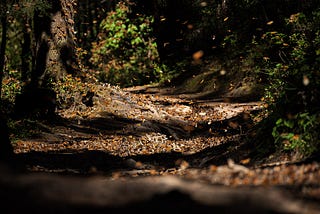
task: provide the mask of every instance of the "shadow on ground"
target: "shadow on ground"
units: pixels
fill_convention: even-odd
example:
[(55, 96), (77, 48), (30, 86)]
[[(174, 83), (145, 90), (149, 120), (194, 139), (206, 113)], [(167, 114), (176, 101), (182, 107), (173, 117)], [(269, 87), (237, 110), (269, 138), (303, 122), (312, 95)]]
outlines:
[[(237, 162), (242, 159), (247, 158), (250, 154), (251, 145), (237, 140), (227, 140), (220, 145), (214, 146), (192, 154), (187, 154), (172, 151), (170, 152), (141, 155), (135, 155), (123, 157), (109, 153), (105, 150), (79, 149), (76, 148), (70, 149), (61, 148), (54, 151), (32, 151), (16, 154), (16, 160), (24, 166), (26, 171), (52, 173), (64, 175), (90, 176), (100, 174), (111, 177), (114, 172), (136, 170), (149, 170), (164, 171), (170, 169), (176, 169), (180, 167), (177, 163), (183, 160), (188, 162), (190, 168), (205, 168), (212, 164), (217, 165), (225, 165), (230, 158)], [(90, 140), (90, 136), (98, 136), (103, 135), (104, 138), (111, 138), (116, 134), (123, 137), (127, 137), (133, 135), (138, 136), (142, 136), (147, 133), (156, 131), (166, 135), (171, 135), (173, 131), (179, 138), (179, 142), (193, 137), (228, 136), (239, 135), (243, 132), (247, 131), (252, 125), (252, 121), (244, 120), (241, 114), (226, 120), (212, 122), (210, 125), (206, 123), (200, 124), (191, 130), (186, 130), (175, 121), (168, 121), (168, 123), (161, 123), (158, 121), (147, 121), (148, 127), (146, 128), (127, 130), (127, 126), (133, 126), (141, 123), (141, 121), (125, 118), (110, 114), (102, 118), (98, 118), (78, 120), (68, 119), (58, 117), (53, 120), (32, 121), (27, 127), (36, 128), (41, 132), (32, 137), (38, 138), (45, 133), (47, 139), (54, 138), (49, 136), (59, 135), (54, 131), (63, 130), (63, 136), (67, 134), (72, 136), (73, 142), (68, 144), (76, 144), (83, 140)], [(59, 141), (43, 142), (49, 144), (62, 144), (64, 139), (59, 139)], [(230, 127), (230, 122), (240, 124), (236, 127)], [(138, 166), (137, 163), (142, 163), (144, 166)], [(53, 130), (52, 127), (59, 127)], [(216, 130), (210, 133), (209, 130)]]

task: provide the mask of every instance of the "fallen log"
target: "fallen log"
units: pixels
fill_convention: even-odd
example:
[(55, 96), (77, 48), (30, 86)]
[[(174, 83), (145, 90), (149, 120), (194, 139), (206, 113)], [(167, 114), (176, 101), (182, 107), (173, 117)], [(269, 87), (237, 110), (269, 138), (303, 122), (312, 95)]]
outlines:
[(115, 213), (124, 212), (143, 213), (158, 212), (215, 213), (287, 213), (295, 214), (310, 213), (319, 213), (320, 211), (316, 205), (297, 200), (288, 195), (285, 191), (273, 188), (253, 187), (231, 187), (211, 185), (194, 181), (190, 181), (172, 176), (142, 177), (122, 180), (121, 179), (113, 180), (102, 176), (80, 177), (35, 173), (12, 173), (2, 167), (0, 178), (0, 191), (1, 213), (14, 213), (31, 212), (35, 214), (40, 213), (91, 213)]

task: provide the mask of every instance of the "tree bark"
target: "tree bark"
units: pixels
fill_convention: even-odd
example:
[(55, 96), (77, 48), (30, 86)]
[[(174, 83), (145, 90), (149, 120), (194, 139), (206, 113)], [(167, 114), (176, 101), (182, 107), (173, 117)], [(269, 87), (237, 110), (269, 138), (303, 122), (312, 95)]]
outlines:
[(21, 66), (20, 71), (21, 69), (21, 79), (23, 82), (27, 82), (29, 80), (30, 72), (30, 63), (32, 58), (31, 47), (31, 32), (29, 19), (26, 17), (25, 16), (26, 22), (22, 24), (24, 25), (22, 27), (23, 39), (21, 43)]
[(7, 125), (7, 122), (4, 115), (0, 112), (0, 162), (4, 162), (9, 164), (13, 164), (9, 162), (12, 162), (13, 160), (13, 154), (14, 156), (13, 148), (10, 141), (9, 137), (9, 133)]
[(35, 59), (35, 63), (32, 74), (32, 85), (38, 87), (45, 87), (50, 79), (54, 81), (61, 79), (66, 74), (77, 74), (79, 70), (79, 65), (76, 53), (76, 45), (74, 31), (74, 15), (76, 10), (75, 8), (77, 4), (76, 0), (52, 0), (54, 1), (49, 1), (51, 6), (47, 14), (35, 14), (34, 21), (35, 38), (36, 42)]
[[(4, 0), (3, 4), (4, 6), (3, 13), (1, 17), (1, 21), (2, 33), (1, 38), (0, 55), (0, 98), (1, 100), (2, 90), (2, 82), (4, 74), (5, 62), (5, 53), (7, 37), (6, 35), (7, 33), (7, 23), (6, 6), (6, 0)], [(1, 106), (1, 101), (0, 103), (0, 108)]]
[[(2, 113), (2, 92), (1, 94), (2, 88), (2, 82), (4, 73), (5, 57), (5, 53), (7, 37), (6, 35), (7, 33), (7, 20), (6, 11), (4, 8), (1, 18), (2, 36), (1, 36), (0, 57), (0, 161), (10, 161), (11, 158), (13, 154), (13, 149), (11, 144), (9, 138), (7, 123), (5, 119), (5, 117)], [(3, 5), (5, 9), (6, 7), (6, 0), (4, 0)]]

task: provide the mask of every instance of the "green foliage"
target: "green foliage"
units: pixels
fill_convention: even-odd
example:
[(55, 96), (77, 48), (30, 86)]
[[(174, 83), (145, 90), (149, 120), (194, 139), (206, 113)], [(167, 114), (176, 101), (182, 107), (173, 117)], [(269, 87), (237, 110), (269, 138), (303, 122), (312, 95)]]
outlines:
[[(41, 15), (47, 12), (45, 12), (49, 7), (47, 0), (20, 0), (18, 1), (1, 1), (0, 6), (0, 17), (5, 18), (6, 37), (5, 52), (0, 54), (4, 54), (4, 63), (3, 76), (1, 92), (2, 98), (1, 96), (2, 101), (1, 110), (9, 114), (13, 113), (13, 107), (15, 103), (15, 98), (21, 91), (26, 82), (23, 82), (22, 74), (22, 70), (26, 71), (25, 76), (30, 75), (26, 73), (31, 71), (32, 62), (31, 58), (32, 58), (31, 44), (25, 41), (25, 34), (32, 35), (32, 22), (30, 22), (36, 13)], [(2, 24), (0, 27), (0, 34), (3, 34)], [(30, 49), (24, 52), (23, 47)], [(0, 40), (0, 44), (4, 41)]]
[(101, 31), (98, 37), (98, 42), (93, 45), (91, 61), (98, 69), (98, 79), (103, 82), (125, 86), (144, 84), (156, 81), (161, 77), (162, 71), (159, 62), (159, 57), (156, 44), (154, 39), (152, 36), (152, 27), (153, 19), (151, 16), (147, 16), (140, 14), (134, 14), (130, 9), (130, 2), (120, 2), (114, 11), (109, 12), (106, 18), (100, 24)]
[(298, 113), (295, 117), (288, 119), (279, 118), (276, 122), (272, 132), (272, 136), (274, 137), (276, 146), (281, 150), (290, 151), (294, 151), (303, 156), (307, 156), (311, 155), (318, 150), (319, 144), (320, 144), (319, 139), (320, 115), (311, 115), (308, 113)]
[(271, 110), (277, 115), (275, 125), (272, 132), (275, 142), (276, 147), (288, 151), (294, 151), (304, 156), (308, 156), (319, 150), (319, 136), (318, 131), (320, 127), (319, 117), (320, 111), (320, 103), (318, 99), (319, 94), (320, 76), (319, 70), (320, 64), (320, 41), (319, 37), (320, 33), (320, 10), (318, 9), (307, 15), (302, 13), (291, 14), (286, 20), (286, 26), (283, 27), (283, 32), (275, 31), (266, 32), (261, 36), (261, 40), (254, 44), (257, 49), (261, 51), (262, 55), (256, 55), (258, 61), (262, 67), (258, 75), (266, 77), (266, 83), (264, 101), (268, 102)]
[(225, 47), (232, 48), (236, 48), (238, 44), (239, 38), (238, 40), (237, 34), (229, 34), (231, 35), (226, 35), (223, 40), (222, 47), (227, 48)]
[(19, 80), (17, 76), (18, 71), (10, 71), (5, 77), (3, 80), (2, 91), (2, 99), (7, 101), (9, 103), (14, 103), (15, 97), (15, 96), (21, 92), (22, 84)]
[[(265, 70), (269, 78), (270, 85), (267, 89), (268, 94), (275, 94), (277, 98), (286, 98), (290, 103), (290, 98), (285, 96), (288, 94), (292, 94), (292, 92), (301, 93), (314, 93), (320, 82), (320, 77), (317, 71), (320, 63), (320, 57), (317, 53), (320, 47), (319, 39), (317, 39), (320, 32), (319, 23), (320, 25), (320, 12), (313, 12), (312, 21), (306, 19), (305, 15), (301, 14), (293, 14), (289, 20), (288, 18), (288, 26), (292, 29), (290, 33), (286, 34), (275, 32), (268, 32), (262, 36), (262, 40), (268, 42), (267, 49), (270, 56), (264, 56), (264, 62)], [(311, 103), (305, 103), (309, 108)], [(310, 102), (306, 100), (301, 100), (301, 102)]]
[(23, 85), (19, 78), (19, 73), (15, 70), (14, 70), (5, 74), (5, 75), (2, 81), (1, 95), (1, 107), (0, 111), (6, 112), (6, 114), (11, 115), (9, 114), (13, 113), (16, 95), (20, 94), (22, 90)]
[[(35, 14), (43, 15), (47, 13), (46, 11), (50, 8), (50, 4), (45, 0), (21, 0), (17, 1), (7, 1), (6, 8), (4, 5), (0, 5), (0, 15), (5, 13), (7, 17), (7, 33), (6, 58), (6, 73), (12, 70), (21, 71), (22, 60), (26, 61), (29, 65), (31, 71), (32, 62), (31, 50), (27, 55), (22, 56), (22, 44), (25, 42), (23, 32), (28, 32), (32, 38), (32, 30), (34, 30), (32, 24), (32, 20)], [(31, 44), (30, 50), (35, 47), (35, 44)], [(2, 32), (1, 26), (0, 28), (0, 32)], [(17, 78), (21, 78), (21, 75)]]

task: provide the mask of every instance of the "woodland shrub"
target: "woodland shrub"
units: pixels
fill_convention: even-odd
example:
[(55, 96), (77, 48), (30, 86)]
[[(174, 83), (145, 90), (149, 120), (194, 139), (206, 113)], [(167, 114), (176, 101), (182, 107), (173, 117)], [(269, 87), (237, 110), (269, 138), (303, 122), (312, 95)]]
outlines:
[(97, 76), (100, 81), (125, 87), (134, 85), (147, 84), (158, 81), (162, 74), (156, 42), (152, 34), (152, 29), (153, 17), (140, 14), (134, 14), (130, 7), (130, 2), (120, 2), (117, 5), (115, 10), (108, 13), (106, 18), (100, 23), (100, 31), (97, 42), (93, 44), (91, 62), (97, 69)]
[[(14, 104), (16, 95), (20, 94), (24, 87), (30, 80), (33, 63), (33, 50), (35, 49), (36, 45), (34, 41), (32, 30), (34, 30), (33, 22), (31, 21), (35, 14), (39, 14), (41, 15), (46, 14), (46, 10), (50, 7), (46, 0), (36, 0), (32, 1), (26, 0), (21, 1), (5, 1), (0, 3), (0, 17), (5, 16), (6, 20), (5, 25), (6, 31), (6, 39), (5, 52), (0, 54), (4, 54), (5, 61), (4, 62), (3, 77), (1, 92), (3, 105), (0, 107), (5, 108), (6, 112), (10, 113)], [(0, 27), (0, 34), (4, 33), (3, 24)], [(0, 38), (0, 43), (4, 42)]]
[(89, 95), (89, 94), (93, 93), (93, 85), (88, 82), (84, 82), (81, 78), (77, 77), (73, 77), (72, 75), (66, 75), (65, 77), (60, 80), (57, 81), (52, 83), (52, 87), (57, 94), (57, 107), (61, 109), (67, 109), (71, 108), (77, 111), (82, 108), (85, 104), (85, 100)]
[(266, 77), (267, 81), (264, 99), (270, 106), (269, 110), (273, 116), (268, 119), (274, 119), (274, 126), (272, 130), (272, 135), (275, 141), (275, 145), (278, 149), (286, 151), (293, 151), (303, 156), (309, 156), (319, 151), (319, 147), (320, 113), (320, 103), (319, 99), (320, 91), (319, 87), (320, 83), (320, 14), (320, 10), (318, 9), (309, 14), (299, 13), (293, 14), (285, 19), (286, 23), (282, 32), (278, 31), (265, 32), (257, 44), (258, 49), (264, 54), (261, 60), (261, 67), (259, 75)]

